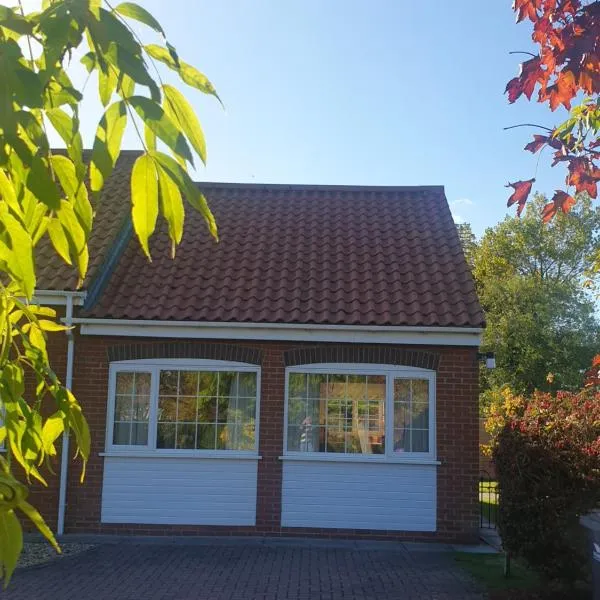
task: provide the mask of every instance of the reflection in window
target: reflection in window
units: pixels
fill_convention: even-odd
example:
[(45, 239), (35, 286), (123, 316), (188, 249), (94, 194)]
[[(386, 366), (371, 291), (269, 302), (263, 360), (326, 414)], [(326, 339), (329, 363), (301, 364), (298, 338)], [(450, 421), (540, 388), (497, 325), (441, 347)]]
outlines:
[(306, 452), (325, 452), (349, 454), (380, 454), (384, 452), (386, 383), (385, 376), (290, 373), (288, 385), (288, 431), (287, 436), (288, 450)]
[(429, 380), (403, 379), (395, 378), (394, 383), (394, 453), (409, 452), (429, 452)]
[(255, 372), (204, 371), (160, 370), (159, 382), (157, 420), (157, 448), (211, 450), (252, 450), (255, 446), (255, 420), (257, 387)]
[(148, 442), (148, 432), (150, 397), (151, 374), (143, 372), (123, 372), (116, 373), (116, 383), (115, 406), (113, 436), (113, 444), (120, 445), (145, 446)]
[[(392, 374), (384, 375), (290, 372), (288, 376), (287, 419), (287, 451), (293, 452), (349, 454), (422, 453), (430, 452), (430, 379), (404, 378)], [(391, 439), (386, 440), (386, 404), (391, 415), (390, 433)], [(388, 398), (388, 377), (390, 393)]]

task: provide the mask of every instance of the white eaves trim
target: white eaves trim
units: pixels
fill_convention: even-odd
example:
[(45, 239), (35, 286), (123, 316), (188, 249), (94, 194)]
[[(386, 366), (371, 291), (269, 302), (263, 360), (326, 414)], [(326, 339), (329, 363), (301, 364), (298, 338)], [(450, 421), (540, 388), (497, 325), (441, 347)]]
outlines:
[(479, 347), (481, 342), (482, 328), (439, 327), (363, 326), (341, 325), (314, 325), (271, 323), (239, 323), (137, 320), (74, 318), (72, 323), (80, 325), (82, 335), (179, 338), (254, 340), (366, 343), (468, 346)]
[(79, 306), (83, 304), (86, 296), (86, 292), (79, 292), (56, 290), (47, 290), (39, 289), (34, 292), (33, 302), (38, 303), (43, 306), (66, 306), (68, 297), (72, 298), (73, 305)]

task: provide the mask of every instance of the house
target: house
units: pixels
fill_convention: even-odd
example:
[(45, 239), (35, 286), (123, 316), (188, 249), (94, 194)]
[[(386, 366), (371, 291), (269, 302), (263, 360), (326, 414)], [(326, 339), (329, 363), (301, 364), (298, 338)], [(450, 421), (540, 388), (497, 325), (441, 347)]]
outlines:
[(143, 256), (129, 222), (129, 176), (134, 154), (123, 154), (100, 199), (90, 247), (92, 262), (82, 289), (77, 289), (77, 276), (45, 245), (40, 250), (38, 300), (56, 305), (73, 329), (70, 335), (51, 334), (51, 358), (60, 375), (71, 383), (92, 428), (92, 450), (84, 485), (79, 484), (79, 468), (65, 459), (51, 488), (36, 492), (34, 501), (59, 532), (164, 534), (309, 535), (411, 539), (474, 540), (478, 526), (478, 347), (484, 319), (442, 187), (380, 187), (232, 184), (201, 184), (221, 230), (218, 245), (209, 237), (201, 217), (188, 210), (183, 241), (172, 261), (168, 236), (161, 230), (151, 239), (152, 263)]

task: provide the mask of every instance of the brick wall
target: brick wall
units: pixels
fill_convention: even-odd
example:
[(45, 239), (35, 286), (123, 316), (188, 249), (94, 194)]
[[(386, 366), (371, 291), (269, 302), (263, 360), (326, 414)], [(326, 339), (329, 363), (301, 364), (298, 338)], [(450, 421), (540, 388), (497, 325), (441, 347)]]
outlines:
[[(259, 450), (262, 459), (258, 463), (257, 527), (220, 527), (129, 525), (100, 524), (100, 517), (103, 459), (98, 455), (104, 450), (108, 375), (108, 350), (117, 346), (163, 344), (171, 340), (147, 340), (76, 335), (74, 377), (74, 391), (82, 405), (92, 431), (92, 450), (84, 485), (79, 484), (79, 465), (70, 462), (66, 532), (176, 534), (191, 535), (214, 534), (247, 535), (257, 534), (276, 535), (297, 535), (356, 536), (376, 538), (437, 539), (472, 542), (476, 537), (478, 524), (477, 484), (478, 470), (478, 371), (475, 348), (445, 347), (420, 347), (413, 350), (434, 352), (439, 360), (437, 382), (437, 442), (438, 456), (442, 464), (438, 469), (438, 532), (434, 534), (403, 534), (399, 532), (348, 530), (289, 529), (280, 527), (282, 463), (279, 459), (283, 446), (284, 394), (285, 375), (284, 352), (314, 345), (288, 342), (212, 342), (215, 346), (229, 343), (258, 350), (262, 357)], [(381, 345), (361, 348), (367, 353), (371, 348), (374, 355), (381, 355)], [(212, 344), (205, 341), (187, 341), (188, 345)], [(44, 514), (54, 514), (51, 507), (44, 507)], [(393, 353), (398, 347), (389, 346)], [(324, 348), (330, 344), (318, 344)]]

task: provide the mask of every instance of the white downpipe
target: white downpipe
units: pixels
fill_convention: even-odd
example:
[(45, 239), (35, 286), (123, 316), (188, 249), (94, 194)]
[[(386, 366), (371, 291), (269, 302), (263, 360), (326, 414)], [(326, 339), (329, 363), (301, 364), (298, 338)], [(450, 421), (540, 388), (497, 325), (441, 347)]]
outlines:
[[(57, 534), (61, 536), (64, 532), (64, 528), (66, 504), (67, 484), (69, 453), (69, 431), (68, 429), (63, 432), (62, 443), (61, 460), (59, 486), (58, 521), (57, 522)], [(68, 329), (66, 333), (68, 338), (67, 351), (67, 360), (65, 386), (70, 390), (72, 386), (74, 353), (74, 338), (72, 329)], [(67, 295), (66, 300), (66, 310), (65, 323), (68, 327), (72, 327), (73, 321), (73, 295)]]

